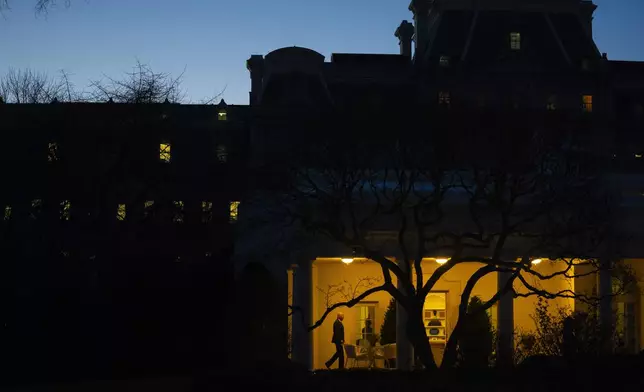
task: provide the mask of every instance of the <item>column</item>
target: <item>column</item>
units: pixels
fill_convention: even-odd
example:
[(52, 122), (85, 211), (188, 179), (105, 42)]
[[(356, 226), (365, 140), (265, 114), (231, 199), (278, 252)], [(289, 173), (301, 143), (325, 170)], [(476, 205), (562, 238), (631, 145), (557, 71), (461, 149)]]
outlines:
[[(509, 367), (513, 365), (513, 360), (514, 344), (513, 340), (514, 336), (513, 293), (509, 292), (503, 295), (498, 302), (497, 313), (497, 332), (498, 336), (497, 353), (497, 366), (502, 367)], [(512, 272), (500, 272), (497, 274), (498, 280), (498, 289), (499, 291), (504, 289), (509, 279), (511, 279)]]
[(599, 297), (600, 297), (599, 310), (600, 325), (603, 336), (605, 345), (604, 350), (607, 352), (611, 352), (613, 348), (613, 345), (611, 333), (613, 320), (612, 303), (612, 280), (610, 260), (601, 259), (600, 263), (598, 293)]
[(293, 314), (292, 323), (292, 360), (297, 363), (304, 365), (307, 369), (312, 370), (312, 356), (313, 334), (307, 330), (312, 323), (312, 262), (308, 260), (303, 263), (293, 268), (293, 306), (295, 310)]
[[(407, 315), (403, 306), (399, 303), (397, 303), (396, 308), (396, 367), (400, 370), (411, 371), (413, 364), (413, 350), (410, 342), (407, 336)], [(398, 291), (405, 292), (403, 283), (400, 279), (397, 283)], [(399, 262), (398, 265), (404, 271), (407, 269), (404, 263)]]

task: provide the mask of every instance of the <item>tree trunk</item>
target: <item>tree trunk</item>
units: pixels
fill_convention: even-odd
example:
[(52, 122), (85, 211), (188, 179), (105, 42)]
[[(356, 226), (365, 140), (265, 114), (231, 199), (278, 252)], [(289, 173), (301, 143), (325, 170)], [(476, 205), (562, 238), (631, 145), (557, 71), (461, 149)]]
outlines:
[(441, 369), (447, 369), (452, 368), (456, 365), (458, 349), (458, 342), (464, 321), (465, 315), (459, 315), (456, 325), (451, 333), (446, 345), (441, 365)]
[(410, 342), (414, 349), (414, 354), (416, 358), (420, 360), (426, 370), (430, 371), (438, 369), (434, 358), (424, 326), (422, 315), (422, 307), (414, 308), (413, 311), (408, 313), (407, 334)]

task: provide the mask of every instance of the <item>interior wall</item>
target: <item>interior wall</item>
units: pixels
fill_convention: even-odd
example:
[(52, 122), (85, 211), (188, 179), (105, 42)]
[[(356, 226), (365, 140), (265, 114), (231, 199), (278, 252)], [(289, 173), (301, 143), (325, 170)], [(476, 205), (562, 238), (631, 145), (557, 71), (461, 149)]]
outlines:
[[(376, 262), (362, 261), (355, 261), (347, 266), (336, 259), (318, 259), (314, 264), (312, 285), (314, 306), (313, 317), (315, 323), (327, 309), (327, 304), (332, 304), (343, 300), (341, 293), (329, 298), (326, 293), (342, 284), (347, 290), (355, 288), (361, 278), (382, 278), (381, 267)], [(330, 314), (320, 327), (314, 330), (314, 368), (323, 368), (325, 362), (333, 355), (335, 348), (331, 342), (332, 326), (338, 312), (342, 312), (346, 315), (344, 321), (346, 341), (354, 344), (360, 331), (357, 330), (357, 308), (343, 308)], [(454, 267), (441, 278), (432, 291), (446, 292), (447, 330), (451, 332), (457, 321), (461, 293), (467, 281), (483, 264), (475, 263), (464, 263)], [(522, 331), (534, 330), (534, 323), (531, 317), (536, 306), (536, 296), (527, 298), (516, 298), (514, 302), (515, 328)], [(374, 304), (376, 309), (374, 331), (379, 334), (390, 297), (388, 293), (382, 292), (367, 297), (364, 302)], [(475, 286), (472, 295), (478, 296), (483, 300), (489, 300), (497, 291), (497, 273), (484, 276)], [(536, 282), (527, 278), (530, 283), (549, 291), (557, 291), (567, 289), (575, 290), (573, 283), (565, 277), (559, 277), (543, 282)], [(559, 270), (564, 264), (545, 260), (534, 268), (542, 274), (549, 274)], [(433, 259), (423, 261), (423, 273), (425, 282), (439, 265)], [(574, 300), (569, 299), (548, 300), (554, 312), (557, 306), (574, 309)], [(496, 307), (490, 310), (493, 325), (496, 326)], [(525, 288), (515, 284), (515, 288), (520, 292), (525, 292)]]

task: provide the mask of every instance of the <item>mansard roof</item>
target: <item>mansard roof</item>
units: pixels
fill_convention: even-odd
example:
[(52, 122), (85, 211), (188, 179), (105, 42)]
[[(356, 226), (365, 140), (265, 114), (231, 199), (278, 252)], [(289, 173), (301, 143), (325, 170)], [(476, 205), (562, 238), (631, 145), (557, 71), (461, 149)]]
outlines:
[[(436, 64), (441, 56), (449, 56), (452, 63), (461, 63), (468, 67), (482, 69), (502, 69), (510, 65), (515, 69), (522, 67), (537, 71), (557, 71), (569, 68), (578, 68), (584, 60), (599, 60), (601, 57), (590, 34), (582, 24), (579, 16), (573, 13), (557, 12), (545, 12), (502, 10), (472, 10), (443, 10), (441, 17), (433, 24), (428, 53), (423, 57), (430, 64)], [(513, 31), (521, 34), (521, 50), (513, 51), (510, 47), (510, 35)]]

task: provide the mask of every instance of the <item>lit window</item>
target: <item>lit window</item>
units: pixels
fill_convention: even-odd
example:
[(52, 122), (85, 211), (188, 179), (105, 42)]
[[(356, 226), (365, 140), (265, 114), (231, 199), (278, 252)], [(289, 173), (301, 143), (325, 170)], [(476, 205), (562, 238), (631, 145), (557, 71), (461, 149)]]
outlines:
[(174, 209), (173, 222), (176, 223), (183, 223), (184, 221), (184, 202), (182, 201), (173, 201)]
[(450, 93), (448, 92), (439, 92), (438, 97), (439, 104), (447, 106), (449, 106), (451, 102), (450, 95)]
[(49, 163), (54, 162), (59, 160), (58, 148), (58, 144), (54, 142), (50, 142), (49, 144), (48, 142), (48, 155), (47, 157)]
[(144, 202), (144, 209), (143, 214), (144, 212), (144, 217), (149, 217), (152, 213), (154, 205), (154, 201), (150, 200)]
[(208, 201), (203, 201), (202, 204), (202, 221), (203, 223), (207, 223), (212, 221), (212, 213), (213, 203)]
[(238, 220), (239, 212), (239, 208), (240, 202), (238, 201), (231, 201), (229, 205), (229, 218), (231, 222), (234, 222)]
[(35, 220), (40, 213), (42, 208), (42, 199), (35, 199), (31, 201), (32, 212), (31, 210), (30, 217)]
[(583, 95), (582, 98), (582, 108), (584, 112), (591, 113), (593, 110), (593, 96), (591, 95)]
[(161, 143), (160, 146), (159, 151), (159, 155), (160, 161), (166, 163), (170, 163), (171, 157), (171, 147), (170, 143)]
[(205, 257), (211, 257), (212, 256), (212, 252), (206, 252), (205, 255)]
[(377, 339), (377, 331), (375, 331), (376, 305), (364, 303), (360, 303), (355, 307), (356, 319), (355, 332), (356, 330), (356, 340), (360, 341), (364, 341), (372, 343)]
[(226, 163), (228, 159), (228, 153), (225, 145), (218, 145), (216, 148), (216, 152), (217, 158), (219, 162)]
[(126, 217), (126, 205), (124, 204), (118, 204), (116, 217), (118, 221), (124, 221)]
[(555, 95), (553, 95), (549, 97), (547, 103), (547, 110), (552, 111), (556, 110), (556, 103), (557, 99)]
[(449, 67), (450, 63), (450, 58), (449, 56), (441, 55), (439, 61), (439, 65), (442, 67)]
[(60, 204), (61, 209), (60, 212), (60, 219), (63, 220), (68, 221), (70, 220), (71, 204), (69, 200), (63, 200)]
[(223, 109), (218, 112), (218, 120), (221, 121), (227, 121), (227, 114), (226, 110), (223, 110)]
[(518, 32), (514, 32), (510, 33), (510, 48), (513, 50), (520, 50), (521, 48), (521, 34)]
[(2, 218), (6, 221), (11, 219), (12, 211), (12, 207), (10, 206), (5, 206), (4, 213), (4, 218)]

